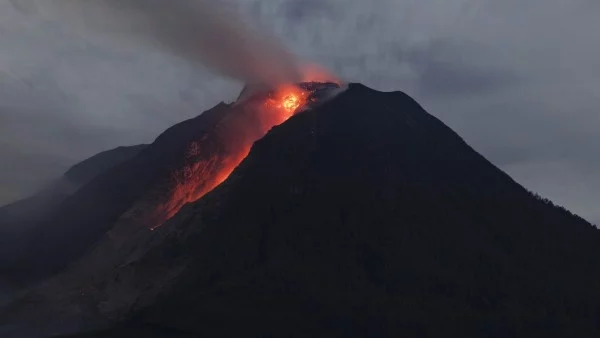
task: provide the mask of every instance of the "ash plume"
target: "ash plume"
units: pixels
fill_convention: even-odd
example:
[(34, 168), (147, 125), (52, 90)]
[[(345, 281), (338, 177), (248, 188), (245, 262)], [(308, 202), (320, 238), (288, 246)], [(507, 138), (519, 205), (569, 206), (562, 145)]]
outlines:
[(62, 0), (53, 2), (54, 9), (71, 14), (71, 18), (95, 29), (110, 30), (120, 35), (148, 42), (158, 42), (176, 54), (194, 62), (198, 62), (224, 75), (249, 83), (259, 83), (274, 85), (301, 80), (300, 63), (289, 51), (272, 36), (246, 21), (234, 8), (220, 1), (200, 0), (102, 0), (91, 2), (77, 0)]

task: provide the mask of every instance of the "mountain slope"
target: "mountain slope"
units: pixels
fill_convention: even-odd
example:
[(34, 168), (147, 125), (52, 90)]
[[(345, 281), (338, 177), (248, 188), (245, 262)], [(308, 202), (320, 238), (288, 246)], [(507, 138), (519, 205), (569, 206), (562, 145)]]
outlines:
[[(82, 254), (107, 231), (122, 214), (133, 206), (137, 199), (146, 194), (160, 182), (171, 180), (172, 171), (183, 161), (182, 156), (191, 142), (210, 132), (222, 117), (221, 111), (228, 109), (226, 104), (220, 104), (196, 118), (181, 123), (170, 128), (158, 137), (154, 143), (141, 151), (138, 155), (120, 165), (112, 168), (91, 180), (75, 193), (64, 200), (38, 225), (36, 233), (21, 240), (15, 245), (22, 250), (11, 256), (10, 263), (1, 267), (7, 276), (18, 281), (35, 281), (48, 275), (59, 271)], [(72, 176), (85, 178), (88, 174), (86, 166), (74, 167), (69, 173)], [(37, 249), (33, 251), (28, 249), (33, 247)]]
[[(257, 92), (241, 101), (229, 105), (222, 103), (198, 116), (170, 128), (136, 156), (92, 179), (72, 196), (60, 203), (38, 226), (38, 231), (14, 244), (22, 250), (11, 256), (9, 264), (0, 266), (0, 270), (20, 282), (36, 282), (61, 271), (87, 254), (96, 258), (91, 266), (86, 267), (84, 262), (69, 272), (76, 275), (102, 274), (105, 269), (119, 263), (126, 254), (137, 246), (136, 240), (144, 240), (148, 229), (157, 228), (174, 215), (187, 203), (198, 199), (223, 181), (247, 155), (254, 141), (264, 136), (272, 126), (281, 124), (302, 107), (309, 107), (338, 90), (340, 85), (333, 83), (304, 82), (294, 86), (283, 86), (274, 91)], [(68, 174), (86, 178), (86, 164), (74, 168)], [(96, 163), (98, 159), (90, 159), (91, 164)]]
[(6, 266), (16, 258), (17, 252), (22, 250), (24, 238), (29, 238), (37, 231), (38, 227), (66, 198), (74, 193), (80, 188), (102, 173), (134, 157), (147, 146), (145, 144), (127, 147), (120, 147), (100, 153), (75, 165), (49, 186), (32, 196), (0, 208), (0, 266)]
[[(257, 142), (247, 158), (222, 185), (183, 211), (154, 233), (148, 253), (118, 268), (110, 281), (99, 288), (98, 298), (110, 289), (139, 291), (123, 322), (109, 330), (84, 336), (89, 337), (116, 337), (153, 332), (162, 337), (214, 336), (235, 337), (293, 336), (364, 337), (414, 336), (425, 337), (454, 336), (483, 337), (529, 336), (598, 336), (600, 309), (600, 235), (597, 229), (584, 220), (531, 194), (467, 145), (459, 136), (426, 112), (403, 92), (381, 93), (353, 83), (346, 92), (322, 106), (294, 117)], [(177, 277), (165, 284), (163, 277), (171, 272)], [(141, 284), (150, 295), (139, 293)]]
[(83, 185), (88, 183), (100, 174), (127, 160), (136, 156), (143, 150), (149, 146), (146, 144), (124, 147), (120, 147), (107, 151), (102, 152), (91, 157), (77, 164), (71, 168), (65, 173), (65, 177), (78, 184)]
[(124, 146), (99, 153), (73, 166), (60, 178), (55, 182), (35, 195), (7, 205), (0, 208), (0, 227), (3, 228), (14, 226), (25, 227), (22, 223), (30, 224), (39, 220), (44, 215), (58, 205), (69, 195), (102, 173), (123, 162), (135, 156), (148, 145)]

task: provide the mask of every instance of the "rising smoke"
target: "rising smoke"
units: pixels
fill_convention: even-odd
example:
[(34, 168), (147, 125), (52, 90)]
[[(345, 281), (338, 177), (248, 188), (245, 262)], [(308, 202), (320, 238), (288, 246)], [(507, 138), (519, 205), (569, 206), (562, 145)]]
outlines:
[(10, 0), (17, 5), (30, 11), (35, 2), (47, 9), (50, 2), (51, 10), (69, 14), (72, 21), (83, 23), (89, 28), (115, 33), (122, 37), (132, 38), (147, 42), (158, 42), (178, 55), (202, 64), (224, 75), (249, 83), (260, 83), (274, 86), (283, 83), (295, 82), (302, 79), (299, 61), (281, 44), (272, 36), (245, 21), (232, 6), (217, 0), (100, 0), (93, 1), (71, 0), (42, 1), (38, 0)]
[(135, 0), (123, 1), (111, 0), (106, 3), (113, 4), (126, 5), (137, 11), (147, 20), (149, 32), (168, 47), (192, 60), (200, 62), (224, 74), (246, 82), (255, 82), (273, 85), (300, 80), (299, 63), (276, 39), (246, 23), (233, 9), (213, 0)]

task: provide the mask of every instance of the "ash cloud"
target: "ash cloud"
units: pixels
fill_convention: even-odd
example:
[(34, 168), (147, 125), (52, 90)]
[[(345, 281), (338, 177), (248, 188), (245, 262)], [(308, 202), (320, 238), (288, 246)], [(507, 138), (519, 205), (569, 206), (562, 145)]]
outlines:
[(177, 55), (202, 64), (221, 74), (249, 83), (260, 83), (270, 85), (301, 81), (300, 63), (275, 37), (258, 29), (256, 24), (251, 24), (238, 14), (235, 8), (220, 1), (198, 0), (130, 0), (126, 1), (112, 0), (97, 1), (93, 3), (76, 0), (66, 0), (57, 3), (60, 10), (67, 11), (88, 27), (104, 30), (110, 30), (123, 36), (152, 43), (157, 41)]

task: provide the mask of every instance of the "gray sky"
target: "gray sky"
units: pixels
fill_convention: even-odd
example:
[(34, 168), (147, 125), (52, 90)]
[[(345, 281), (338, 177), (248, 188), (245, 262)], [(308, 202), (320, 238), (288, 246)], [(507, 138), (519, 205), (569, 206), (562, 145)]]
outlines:
[[(596, 0), (370, 0), (234, 0), (249, 19), (280, 39), (293, 53), (322, 64), (347, 80), (362, 82), (379, 90), (402, 90), (413, 96), (430, 112), (452, 127), (474, 147), (524, 185), (596, 223), (600, 223), (600, 149), (596, 135), (600, 129), (600, 30), (600, 3)], [(29, 6), (31, 0), (0, 0), (0, 199), (0, 203), (22, 196), (63, 171), (70, 165), (101, 150), (120, 145), (149, 142), (167, 127), (213, 106), (221, 100), (232, 101), (241, 87), (240, 83), (212, 74), (172, 48), (162, 48), (163, 44), (124, 38), (119, 29), (86, 29), (65, 13), (46, 6)], [(55, 4), (63, 0), (44, 0), (45, 4)]]

